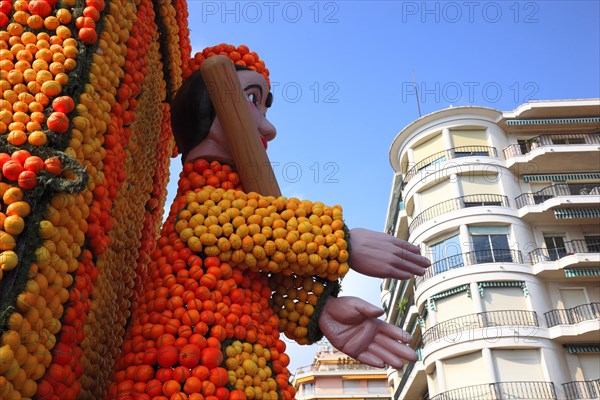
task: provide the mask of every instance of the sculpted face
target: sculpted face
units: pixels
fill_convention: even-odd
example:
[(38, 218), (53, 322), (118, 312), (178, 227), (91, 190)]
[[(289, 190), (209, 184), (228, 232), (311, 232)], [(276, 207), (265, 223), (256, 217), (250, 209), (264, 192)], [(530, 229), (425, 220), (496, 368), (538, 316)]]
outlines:
[[(276, 134), (276, 128), (267, 120), (266, 115), (270, 103), (269, 88), (265, 79), (259, 74), (251, 70), (241, 70), (236, 72), (240, 80), (241, 86), (248, 101), (250, 112), (257, 127), (263, 144), (267, 149), (267, 143), (275, 138)], [(210, 160), (214, 160), (226, 163), (233, 163), (233, 158), (228, 148), (226, 139), (217, 116), (213, 123), (206, 138), (189, 152), (184, 161), (190, 161), (197, 158), (204, 158)]]

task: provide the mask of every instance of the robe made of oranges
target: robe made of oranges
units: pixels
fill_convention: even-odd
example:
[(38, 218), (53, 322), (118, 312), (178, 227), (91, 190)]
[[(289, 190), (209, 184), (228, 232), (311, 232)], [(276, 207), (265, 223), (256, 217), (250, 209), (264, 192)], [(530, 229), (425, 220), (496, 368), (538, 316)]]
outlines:
[(267, 197), (240, 191), (238, 175), (229, 166), (203, 160), (185, 163), (179, 182), (178, 193), (165, 224), (148, 269), (148, 277), (130, 323), (109, 393), (109, 399), (135, 398), (139, 395), (155, 399), (292, 399), (295, 391), (289, 383), (288, 356), (284, 353), (285, 344), (280, 338), (280, 332), (302, 344), (312, 343), (321, 338), (317, 323), (320, 309), (329, 295), (337, 295), (340, 279), (348, 270), (347, 236), (340, 208), (294, 199)]

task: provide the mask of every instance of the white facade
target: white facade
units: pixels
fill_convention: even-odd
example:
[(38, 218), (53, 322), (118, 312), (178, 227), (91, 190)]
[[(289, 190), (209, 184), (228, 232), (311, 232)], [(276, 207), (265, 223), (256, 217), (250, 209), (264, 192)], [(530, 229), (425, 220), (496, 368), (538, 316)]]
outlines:
[(388, 232), (419, 245), (433, 263), (426, 275), (407, 282), (385, 280), (382, 286), (382, 300), (389, 321), (411, 332), (422, 359), (389, 376), (395, 387), (395, 398), (406, 399), (585, 399), (600, 398), (600, 99), (533, 102), (525, 104), (510, 113), (481, 107), (457, 107), (436, 112), (418, 119), (399, 133), (390, 147), (390, 160), (396, 174), (387, 219)]
[(327, 344), (323, 344), (319, 348), (312, 365), (300, 368), (295, 372), (292, 383), (296, 390), (296, 400), (303, 400), (335, 399), (340, 400), (391, 400), (391, 388), (388, 382), (386, 369), (370, 367), (355, 360)]

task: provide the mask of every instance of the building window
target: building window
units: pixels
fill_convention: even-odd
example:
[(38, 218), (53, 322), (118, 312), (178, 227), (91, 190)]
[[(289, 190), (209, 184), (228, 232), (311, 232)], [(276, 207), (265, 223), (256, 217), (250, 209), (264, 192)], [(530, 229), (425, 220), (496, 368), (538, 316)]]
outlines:
[(598, 361), (600, 353), (592, 354), (577, 354), (582, 374), (585, 381), (593, 381), (600, 380), (600, 364)]
[(521, 154), (525, 154), (529, 153), (530, 149), (530, 147), (529, 140), (517, 140), (517, 142), (521, 152)]
[(368, 393), (389, 393), (389, 386), (387, 382), (388, 381), (383, 380), (371, 379), (373, 380), (368, 380), (367, 383)]
[(584, 236), (584, 239), (587, 246), (587, 252), (600, 252), (600, 236), (596, 235), (592, 235), (588, 236)]
[(313, 395), (315, 391), (315, 382), (307, 382), (309, 383), (304, 383), (302, 387), (303, 387), (303, 395)]
[(474, 156), (489, 156), (489, 151), (455, 151), (455, 158), (465, 157)]
[[(507, 382), (522, 381), (525, 376), (528, 381), (546, 381), (541, 363), (541, 359), (540, 350), (536, 349), (492, 349), (492, 358), (499, 382)], [(511, 392), (517, 390), (519, 386), (506, 386), (503, 398), (520, 398), (519, 394)]]
[(360, 386), (361, 381), (359, 380), (344, 380), (342, 381), (343, 389), (343, 393), (346, 394), (355, 394), (360, 392), (361, 384)]
[(491, 200), (487, 199), (487, 201), (483, 196), (479, 199), (475, 198), (475, 199), (464, 200), (464, 207), (466, 208), (482, 206), (501, 206), (503, 202), (499, 201)]
[(574, 137), (560, 137), (554, 138), (556, 137), (551, 137), (551, 140), (553, 145), (574, 144), (586, 144), (585, 140), (584, 138)]
[(566, 256), (567, 254), (565, 243), (565, 238), (564, 234), (544, 234), (544, 240), (549, 256), (550, 260), (554, 261)]
[(504, 262), (512, 262), (513, 259), (508, 242), (508, 235), (500, 232), (507, 230), (507, 227), (470, 227), (471, 239), (474, 250), (472, 254), (475, 263)]
[[(489, 379), (489, 372), (483, 360), (481, 351), (478, 351), (442, 360), (444, 374), (446, 385), (446, 390), (451, 390), (460, 388), (469, 385), (477, 385), (486, 383)], [(450, 398), (466, 398), (464, 396), (447, 396)], [(465, 384), (465, 377), (468, 377), (468, 384)]]
[(428, 255), (433, 264), (433, 266), (435, 273), (440, 273), (453, 268), (458, 268), (464, 265), (462, 254), (462, 250), (460, 244), (460, 240), (458, 235), (453, 236), (429, 246), (429, 250)]

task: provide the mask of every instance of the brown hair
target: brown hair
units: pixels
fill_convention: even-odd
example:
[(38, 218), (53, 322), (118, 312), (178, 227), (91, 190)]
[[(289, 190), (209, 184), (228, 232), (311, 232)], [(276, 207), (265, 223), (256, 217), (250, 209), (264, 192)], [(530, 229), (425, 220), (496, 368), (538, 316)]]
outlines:
[[(211, 102), (209, 94), (202, 76), (200, 70), (196, 70), (185, 80), (171, 103), (171, 125), (176, 144), (179, 151), (182, 155), (182, 163), (189, 151), (198, 145), (207, 136), (216, 116), (216, 112)], [(267, 107), (270, 107), (272, 103), (272, 94), (269, 92), (267, 100)], [(236, 71), (243, 70), (252, 70), (243, 66), (235, 65)]]

